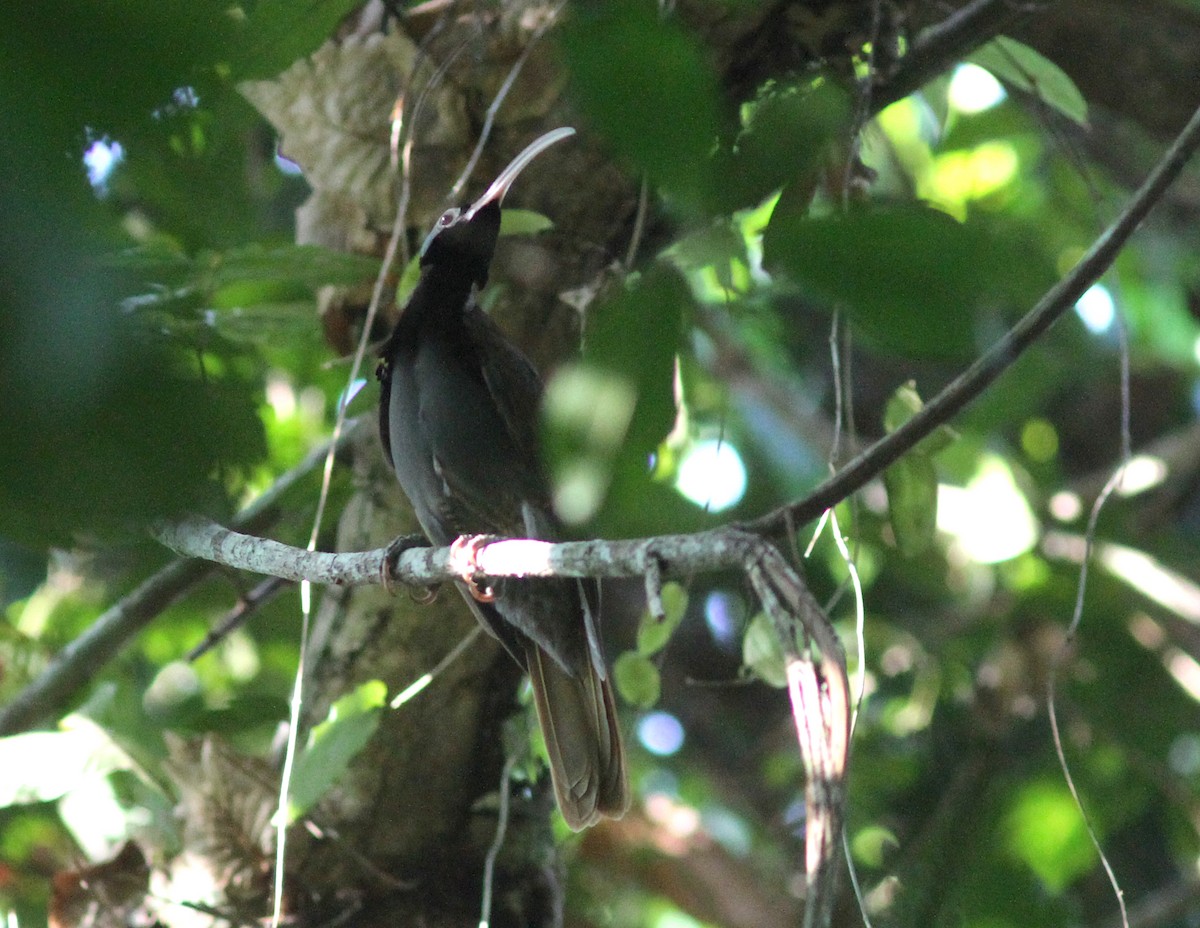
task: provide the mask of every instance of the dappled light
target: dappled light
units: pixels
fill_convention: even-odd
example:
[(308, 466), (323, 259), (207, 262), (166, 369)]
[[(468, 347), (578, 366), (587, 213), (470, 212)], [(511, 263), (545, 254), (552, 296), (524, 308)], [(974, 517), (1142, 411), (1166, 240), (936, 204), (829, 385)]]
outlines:
[(1200, 10), (1195, 3), (817, 2), (317, 3), (127, 0), (63, 13), (56, 4), (7, 5), (0, 14), (0, 207), (0, 796), (0, 925), (64, 928), (383, 925), (675, 928), (1113, 926), (1172, 928), (1200, 923), (1200, 208), (1191, 153), (1200, 147)]
[(1015, 483), (1012, 472), (1002, 460), (985, 457), (978, 473), (963, 487), (942, 484), (938, 489), (938, 529), (951, 537), (951, 544), (965, 557), (980, 564), (992, 564), (1012, 559), (1032, 549), (1038, 538), (1038, 525), (1024, 495)]

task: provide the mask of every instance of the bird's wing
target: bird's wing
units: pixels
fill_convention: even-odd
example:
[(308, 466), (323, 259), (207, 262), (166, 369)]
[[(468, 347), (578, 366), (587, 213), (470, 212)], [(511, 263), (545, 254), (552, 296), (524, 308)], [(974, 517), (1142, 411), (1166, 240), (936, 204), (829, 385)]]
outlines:
[(385, 345), (383, 356), (379, 360), (376, 370), (376, 377), (380, 383), (379, 430), (383, 451), (389, 465), (395, 471), (395, 465), (392, 455), (389, 405), (392, 391), (392, 374), (391, 367), (387, 359), (388, 351)]
[(472, 320), (457, 331), (451, 329), (422, 340), (417, 348), (411, 386), (416, 396), (421, 446), (417, 452), (430, 456), (427, 475), (438, 486), (427, 501), (431, 512), (451, 535), (484, 533), (520, 536), (524, 531), (522, 509), (525, 500), (544, 500), (547, 494), (535, 450), (538, 380), (530, 365), (510, 346), (503, 345), (499, 331), (474, 308), (467, 308), (464, 317)]
[(527, 357), (511, 343), (492, 319), (473, 302), (465, 312), (464, 321), (473, 346), (480, 359), (485, 383), (507, 431), (517, 449), (527, 460), (527, 465), (543, 488), (538, 427), (542, 394), (542, 382), (537, 372)]

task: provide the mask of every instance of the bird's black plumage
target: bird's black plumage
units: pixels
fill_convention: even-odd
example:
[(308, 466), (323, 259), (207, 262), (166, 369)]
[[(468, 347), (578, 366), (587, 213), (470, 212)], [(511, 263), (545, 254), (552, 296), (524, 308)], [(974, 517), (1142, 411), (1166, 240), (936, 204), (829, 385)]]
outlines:
[[(538, 452), (537, 420), (542, 388), (534, 367), (479, 307), (474, 296), (486, 283), (499, 232), (502, 198), (519, 172), (543, 149), (572, 133), (558, 129), (531, 144), (472, 206), (443, 213), (422, 248), (420, 280), (382, 352), (380, 430), (384, 450), (431, 543), (445, 546), (462, 536), (485, 534), (553, 540), (558, 533)], [(492, 601), (482, 601), (466, 583), (458, 584), (475, 615), (529, 673), (548, 751), (556, 794), (566, 821), (577, 830), (605, 816), (620, 816), (629, 804), (627, 777), (613, 698), (598, 638), (596, 584), (568, 579), (499, 580)]]

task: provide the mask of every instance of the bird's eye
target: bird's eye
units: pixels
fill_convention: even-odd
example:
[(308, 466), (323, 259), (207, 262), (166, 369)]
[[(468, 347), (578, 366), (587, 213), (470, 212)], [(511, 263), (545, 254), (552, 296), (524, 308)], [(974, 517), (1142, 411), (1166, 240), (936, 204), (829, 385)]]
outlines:
[(441, 228), (446, 228), (456, 223), (460, 216), (461, 212), (460, 208), (452, 208), (445, 211), (438, 220), (438, 226)]

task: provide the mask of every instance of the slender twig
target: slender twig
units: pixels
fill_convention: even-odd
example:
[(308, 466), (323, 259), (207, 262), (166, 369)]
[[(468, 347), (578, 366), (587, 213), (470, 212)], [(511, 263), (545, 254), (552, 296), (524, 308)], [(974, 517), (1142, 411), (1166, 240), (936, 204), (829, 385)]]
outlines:
[(249, 592), (241, 596), (235, 606), (220, 623), (210, 630), (203, 640), (188, 652), (184, 659), (190, 662), (200, 658), (246, 622), (263, 603), (268, 602), (289, 583), (279, 577), (269, 577)]
[(1097, 853), (1118, 904), (1119, 915), (1123, 928), (1129, 928), (1129, 920), (1123, 891), (1112, 864), (1104, 850), (1091, 818), (1084, 804), (1067, 759), (1058, 719), (1057, 698), (1057, 682), (1060, 670), (1072, 648), (1082, 622), (1089, 566), (1096, 541), (1097, 526), (1101, 512), (1112, 494), (1121, 483), (1132, 455), (1130, 373), (1128, 334), (1123, 319), (1118, 317), (1118, 328), (1120, 339), (1120, 407), (1121, 461), (1094, 502), (1087, 525), (1074, 607), (1065, 636), (1052, 661), (1047, 683), (1047, 707), (1054, 748), (1064, 780), (1083, 820), (1086, 832)]
[(885, 76), (885, 81), (876, 88), (868, 108), (873, 114), (916, 91), (974, 50), (999, 34), (1030, 11), (1011, 0), (972, 0), (916, 37), (910, 50), (901, 60), (893, 73)]
[(1129, 239), (1178, 176), (1200, 144), (1200, 110), (1196, 111), (1158, 164), (1112, 225), (1096, 240), (1080, 261), (1004, 336), (900, 428), (873, 444), (802, 500), (738, 527), (756, 533), (779, 533), (785, 528), (785, 510), (797, 524), (807, 522), (867, 483), (924, 438), (972, 402), (1046, 332), (1111, 265)]
[(489, 928), (491, 919), (495, 865), (506, 836), (509, 817), (511, 778), (516, 765), (516, 758), (511, 756), (506, 759), (502, 772), (499, 791), (499, 810), (494, 838), (485, 858), (481, 905), (480, 928)]
[(453, 200), (459, 196), (472, 175), (491, 133), (495, 118), (499, 110), (535, 47), (548, 30), (554, 25), (560, 12), (565, 5), (566, 0), (562, 0), (559, 4), (532, 34), (494, 96), (486, 112), (477, 143), (458, 179), (450, 190), (449, 199)]
[(649, 192), (649, 177), (643, 176), (640, 187), (633, 228), (624, 261), (624, 268), (627, 273), (633, 271), (638, 251), (643, 236), (648, 208)]
[[(41, 674), (0, 711), (0, 736), (27, 730), (60, 713), (92, 680), (100, 669), (117, 654), (158, 615), (210, 572), (215, 565), (208, 558), (180, 560), (168, 564), (106, 610), (77, 638), (60, 651)], [(341, 450), (357, 433), (358, 425), (345, 429), (338, 442), (327, 442), (311, 451), (300, 464), (277, 479), (274, 484), (239, 514), (232, 524), (248, 530), (262, 530), (270, 521), (276, 507), (305, 478), (322, 464), (331, 445)]]

